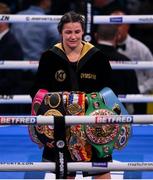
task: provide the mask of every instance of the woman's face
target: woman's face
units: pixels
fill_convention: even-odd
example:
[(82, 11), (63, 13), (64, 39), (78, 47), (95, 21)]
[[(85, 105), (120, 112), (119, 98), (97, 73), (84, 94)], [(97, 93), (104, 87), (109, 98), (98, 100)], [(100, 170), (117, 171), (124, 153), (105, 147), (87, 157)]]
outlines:
[(81, 24), (78, 22), (72, 22), (64, 24), (61, 34), (63, 43), (63, 45), (68, 47), (69, 48), (73, 49), (79, 46), (82, 40), (83, 32), (84, 34)]

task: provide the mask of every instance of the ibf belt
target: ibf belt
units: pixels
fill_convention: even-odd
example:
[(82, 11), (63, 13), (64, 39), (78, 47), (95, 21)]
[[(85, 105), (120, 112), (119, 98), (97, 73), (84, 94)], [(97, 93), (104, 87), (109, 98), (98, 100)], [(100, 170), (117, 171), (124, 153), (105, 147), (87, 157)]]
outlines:
[[(42, 102), (46, 93), (48, 93), (48, 91), (44, 89), (39, 89), (34, 98), (32, 103), (31, 114), (31, 115), (35, 115), (33, 116), (37, 115), (38, 109), (39, 109)], [(43, 145), (39, 139), (37, 135), (35, 130), (35, 126), (31, 125), (29, 126), (28, 127), (30, 136), (32, 140), (33, 141), (39, 145), (41, 148)]]
[[(45, 94), (44, 98), (41, 104), (39, 109), (38, 110), (37, 115), (52, 116), (61, 116), (65, 115), (65, 109), (64, 102), (63, 98), (64, 96), (62, 92), (51, 92), (53, 93), (49, 93)], [(39, 140), (44, 146), (48, 146), (50, 148), (54, 147), (54, 129), (52, 125), (36, 125), (35, 128), (36, 134)]]
[[(96, 148), (98, 155), (98, 157), (103, 158), (101, 157), (106, 157), (112, 154), (114, 146), (116, 140), (120, 130), (120, 126), (117, 124), (106, 124), (102, 125), (99, 124), (95, 125), (86, 125), (84, 126), (86, 135), (89, 142), (92, 146)], [(88, 103), (88, 108), (86, 112), (86, 115), (90, 115), (94, 116), (99, 115), (114, 115), (115, 113), (104, 104), (99, 94), (100, 93), (94, 92), (90, 94), (86, 94), (87, 99)]]
[[(68, 147), (71, 157), (74, 161), (90, 161), (91, 157), (91, 145), (87, 142), (86, 138), (82, 125), (71, 125), (67, 130), (67, 141)], [(85, 115), (85, 94), (82, 92), (70, 92), (67, 96), (67, 104), (66, 108), (67, 110), (67, 114), (72, 115)]]
[[(111, 89), (107, 87), (103, 88), (100, 92), (101, 97), (105, 103), (106, 105), (107, 106), (112, 109), (118, 114), (120, 114), (127, 115), (128, 113), (124, 106), (123, 105), (118, 99), (117, 97)], [(129, 138), (132, 133), (131, 125), (129, 124), (121, 124), (123, 125), (119, 125), (121, 126), (121, 130), (118, 137), (116, 143), (115, 141), (114, 147), (117, 149), (121, 149), (126, 146), (127, 143)], [(119, 109), (121, 110), (118, 110)]]

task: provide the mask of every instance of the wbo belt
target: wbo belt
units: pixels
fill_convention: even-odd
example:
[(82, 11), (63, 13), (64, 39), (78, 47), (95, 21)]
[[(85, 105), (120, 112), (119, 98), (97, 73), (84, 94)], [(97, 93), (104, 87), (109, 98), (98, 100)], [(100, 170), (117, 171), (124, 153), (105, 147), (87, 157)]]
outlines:
[[(98, 157), (102, 158), (110, 156), (112, 154), (115, 143), (116, 141), (117, 143), (117, 139), (121, 130), (121, 128), (119, 124), (106, 124), (102, 125), (99, 124), (95, 125), (84, 125), (84, 127), (85, 133), (89, 143), (97, 150), (97, 153)], [(104, 104), (100, 95), (98, 92), (94, 92), (90, 94), (86, 94), (87, 99), (88, 103), (88, 108), (86, 112), (86, 115), (90, 115), (94, 116), (99, 115), (112, 115), (116, 114), (114, 111)]]

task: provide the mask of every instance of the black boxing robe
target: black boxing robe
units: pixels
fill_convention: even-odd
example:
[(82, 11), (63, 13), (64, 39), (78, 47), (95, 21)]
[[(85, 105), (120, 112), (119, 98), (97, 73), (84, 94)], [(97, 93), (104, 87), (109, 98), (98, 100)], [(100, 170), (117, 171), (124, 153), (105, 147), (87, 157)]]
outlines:
[(41, 58), (39, 64), (38, 70), (36, 74), (36, 79), (34, 83), (31, 93), (32, 99), (36, 93), (39, 89), (45, 89), (49, 91), (49, 92), (58, 91), (77, 91), (75, 90), (83, 91), (87, 93), (89, 93), (95, 91), (99, 91), (103, 88), (107, 86), (111, 88), (111, 75), (112, 71), (111, 67), (104, 54), (98, 49), (89, 43), (83, 42), (84, 46), (79, 60), (76, 66), (76, 69), (72, 68), (66, 55), (62, 47), (61, 43), (56, 44), (53, 48), (50, 49), (43, 53)]

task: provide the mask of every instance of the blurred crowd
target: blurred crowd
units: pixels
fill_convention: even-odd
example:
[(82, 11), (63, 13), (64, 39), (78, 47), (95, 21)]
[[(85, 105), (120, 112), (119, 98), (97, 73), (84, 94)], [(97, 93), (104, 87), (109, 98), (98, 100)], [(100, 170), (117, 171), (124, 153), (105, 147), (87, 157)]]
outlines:
[[(60, 40), (60, 37), (57, 30), (57, 25), (52, 23), (51, 24), (35, 23), (14, 23), (10, 24), (6, 23), (0, 23), (0, 60), (35, 60), (39, 61), (42, 52), (49, 48)], [(84, 14), (84, 8), (86, 1), (84, 0), (38, 0), (0, 0), (0, 14), (17, 14), (22, 15), (26, 14), (31, 15), (61, 15), (68, 11), (73, 10), (79, 13)], [(153, 0), (93, 0), (93, 15), (110, 15), (118, 11), (128, 15), (151, 15), (153, 11)], [(153, 36), (153, 24), (134, 24), (126, 26), (124, 26), (123, 31), (126, 32), (126, 36), (134, 38), (144, 45), (137, 44), (143, 47), (138, 50), (142, 53), (131, 52), (137, 57), (131, 57), (131, 54), (128, 54), (129, 51), (125, 51), (117, 48), (118, 45), (123, 43), (118, 41), (114, 46), (118, 52), (126, 56), (130, 60), (145, 61), (153, 61), (152, 52), (153, 54), (153, 42), (151, 37)], [(0, 95), (23, 94), (29, 94), (35, 75), (35, 71), (27, 70), (24, 71), (0, 70)], [(139, 93), (143, 93), (145, 94), (153, 92), (153, 87), (152, 83), (147, 81), (152, 79), (151, 73), (149, 74), (144, 71), (143, 73), (137, 72), (136, 73), (138, 80), (138, 85)], [(95, 33), (93, 39), (94, 45), (98, 44), (100, 42), (95, 38), (99, 37), (96, 33), (100, 32), (99, 27), (95, 26)], [(0, 105), (0, 114), (8, 113), (8, 106)], [(27, 106), (27, 108), (21, 108), (20, 113), (30, 113), (30, 106)], [(9, 109), (9, 113), (19, 113), (19, 107), (15, 107), (13, 108)], [(118, 26), (118, 34), (120, 30), (120, 37), (122, 28)], [(148, 84), (142, 84), (142, 81), (148, 82)], [(141, 52), (146, 48), (144, 54)], [(146, 110), (143, 106), (144, 112), (145, 114)], [(124, 91), (120, 93), (129, 93)], [(125, 42), (126, 38), (122, 41)], [(149, 79), (144, 79), (147, 77)], [(143, 113), (143, 110), (140, 111)], [(103, 39), (100, 41), (104, 41)]]

